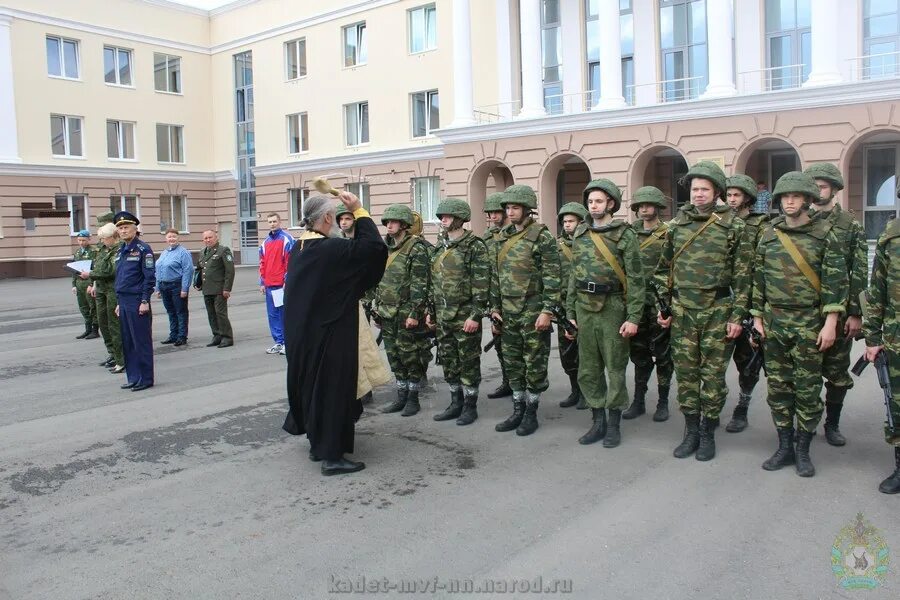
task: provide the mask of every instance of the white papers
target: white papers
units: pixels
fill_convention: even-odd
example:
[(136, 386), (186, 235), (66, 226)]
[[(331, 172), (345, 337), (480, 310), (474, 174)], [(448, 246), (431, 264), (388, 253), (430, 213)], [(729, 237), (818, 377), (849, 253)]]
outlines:
[(284, 302), (284, 287), (271, 290), (271, 295), (274, 307), (279, 307), (283, 306)]
[(90, 272), (92, 264), (92, 260), (80, 260), (65, 264), (65, 268), (77, 274), (79, 274), (84, 271)]

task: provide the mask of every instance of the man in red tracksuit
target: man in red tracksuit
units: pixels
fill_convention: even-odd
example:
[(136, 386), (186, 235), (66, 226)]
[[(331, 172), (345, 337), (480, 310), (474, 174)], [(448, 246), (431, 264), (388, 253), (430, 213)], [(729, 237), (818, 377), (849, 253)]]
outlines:
[[(260, 293), (265, 294), (270, 332), (275, 343), (266, 352), (270, 354), (285, 354), (283, 326), (283, 291), (289, 258), (294, 242), (294, 238), (282, 229), (279, 214), (270, 212), (267, 216), (267, 221), (270, 230), (268, 235), (259, 248)], [(274, 291), (276, 298), (272, 299)]]

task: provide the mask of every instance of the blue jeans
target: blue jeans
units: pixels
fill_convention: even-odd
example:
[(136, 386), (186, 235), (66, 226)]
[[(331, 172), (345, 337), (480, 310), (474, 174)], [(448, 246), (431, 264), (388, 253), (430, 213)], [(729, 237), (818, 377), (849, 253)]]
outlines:
[(169, 339), (176, 340), (183, 340), (187, 339), (188, 329), (188, 299), (180, 297), (181, 289), (181, 280), (167, 282), (159, 282), (159, 290), (161, 294), (163, 303), (168, 315), (170, 330)]

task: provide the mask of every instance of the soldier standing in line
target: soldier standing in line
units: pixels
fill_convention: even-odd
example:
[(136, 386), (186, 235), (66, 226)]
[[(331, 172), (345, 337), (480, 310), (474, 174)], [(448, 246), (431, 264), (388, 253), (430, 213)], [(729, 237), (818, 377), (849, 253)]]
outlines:
[(114, 311), (118, 302), (114, 288), (116, 265), (119, 254), (120, 244), (115, 226), (112, 222), (114, 214), (110, 212), (98, 217), (99, 228), (98, 233), (101, 243), (89, 273), (81, 273), (84, 279), (86, 274), (91, 280), (91, 292), (96, 302), (99, 328), (109, 355), (106, 361), (99, 364), (110, 369), (111, 373), (116, 374), (124, 372), (125, 366), (122, 343), (120, 322)]
[(583, 192), (584, 203), (592, 221), (579, 225), (573, 237), (573, 254), (571, 275), (568, 282), (567, 305), (568, 318), (578, 327), (579, 363), (584, 366), (578, 373), (580, 387), (592, 412), (592, 425), (589, 431), (578, 440), (580, 444), (592, 444), (602, 439), (605, 448), (617, 447), (621, 442), (620, 423), (622, 411), (628, 404), (626, 376), (629, 354), (629, 339), (637, 333), (646, 295), (646, 285), (637, 235), (627, 222), (612, 217), (621, 206), (621, 190), (609, 179), (599, 179), (590, 182)]
[[(487, 228), (482, 237), (487, 245), (492, 274), (491, 280), (495, 279), (493, 273), (496, 269), (496, 263), (497, 253), (503, 238), (501, 232), (509, 223), (501, 202), (504, 195), (502, 191), (487, 196), (484, 205), (484, 211), (486, 218)], [(500, 330), (493, 323), (491, 328), (495, 342), (494, 347), (497, 354), (502, 376), (501, 384), (492, 392), (487, 394), (488, 399), (495, 399), (509, 396), (513, 393), (510, 388), (502, 353), (502, 339)]]
[(386, 243), (388, 247), (388, 256), (384, 275), (375, 291), (373, 310), (380, 320), (386, 354), (397, 383), (398, 399), (381, 409), (385, 414), (402, 411), (401, 416), (412, 416), (419, 412), (419, 389), (427, 370), (428, 363), (425, 359), (420, 339), (423, 333), (428, 289), (429, 251), (422, 238), (409, 232), (414, 222), (413, 214), (408, 205), (395, 204), (387, 207), (382, 217), (382, 223), (387, 229)]
[[(660, 212), (667, 207), (666, 198), (658, 188), (651, 186), (644, 186), (635, 191), (630, 204), (638, 219), (631, 225), (638, 237), (643, 269), (647, 284), (643, 311), (637, 333), (630, 341), (630, 358), (635, 367), (635, 388), (633, 403), (621, 416), (625, 419), (633, 419), (646, 413), (645, 398), (648, 389), (650, 377), (655, 365), (657, 373), (658, 402), (653, 417), (654, 422), (665, 422), (669, 417), (668, 403), (672, 376), (674, 369), (671, 353), (671, 344), (668, 333), (658, 325), (656, 318), (658, 309), (653, 277), (666, 236), (668, 226), (660, 220)], [(660, 336), (664, 338), (657, 343)]]
[[(726, 201), (735, 213), (745, 223), (745, 236), (754, 252), (761, 234), (769, 220), (768, 213), (750, 212), (757, 205), (757, 184), (748, 175), (738, 174), (727, 179)], [(736, 339), (733, 359), (739, 374), (739, 398), (731, 419), (724, 429), (731, 433), (743, 431), (748, 426), (747, 416), (753, 390), (758, 382), (762, 363), (758, 365), (753, 373), (745, 373), (754, 353), (747, 335), (741, 335)], [(751, 263), (751, 289), (753, 282), (753, 267)]]
[(210, 229), (202, 233), (205, 247), (198, 258), (198, 268), (202, 270), (201, 288), (209, 322), (213, 336), (212, 340), (206, 347), (228, 348), (234, 344), (232, 327), (228, 315), (228, 301), (230, 297), (235, 275), (233, 256), (230, 248), (219, 243), (218, 234)]
[[(87, 293), (87, 289), (90, 285), (90, 281), (85, 278), (81, 278), (77, 272), (72, 277), (72, 292), (76, 297), (78, 306), (85, 323), (85, 331), (76, 337), (76, 339), (95, 339), (99, 337), (97, 316), (95, 300)], [(91, 234), (86, 228), (77, 232), (76, 237), (79, 246), (73, 255), (73, 261), (93, 260), (98, 250), (91, 245)]]
[[(558, 214), (561, 230), (557, 238), (560, 255), (561, 269), (561, 306), (565, 308), (573, 257), (572, 245), (574, 233), (577, 227), (588, 218), (588, 213), (584, 206), (576, 202), (570, 202), (563, 205)], [(560, 407), (566, 408), (582, 404), (587, 407), (586, 401), (578, 383), (578, 344), (577, 339), (570, 339), (566, 336), (564, 327), (557, 327), (558, 348), (561, 366), (569, 378), (571, 391), (569, 396), (559, 403)]]
[(838, 168), (829, 163), (815, 163), (803, 171), (814, 179), (820, 193), (813, 203), (816, 216), (829, 219), (844, 246), (849, 279), (849, 295), (845, 320), (837, 325), (840, 331), (836, 342), (825, 355), (822, 372), (826, 382), (824, 430), (826, 441), (832, 446), (844, 446), (847, 440), (839, 430), (840, 417), (847, 391), (854, 386), (849, 373), (851, 348), (854, 340), (861, 331), (862, 323), (861, 295), (866, 289), (868, 273), (868, 249), (864, 229), (851, 213), (842, 209), (836, 199), (836, 193), (844, 188), (843, 178)]
[[(816, 473), (809, 455), (810, 444), (823, 411), (821, 397), (823, 355), (835, 341), (839, 316), (846, 311), (848, 278), (843, 244), (835, 234), (833, 225), (826, 219), (812, 219), (808, 208), (818, 196), (818, 189), (810, 176), (797, 172), (789, 172), (778, 179), (772, 197), (781, 204), (784, 216), (776, 219), (763, 231), (756, 252), (751, 310), (755, 327), (764, 341), (766, 366), (768, 370), (768, 401), (778, 434), (779, 445), (774, 455), (763, 464), (763, 469), (773, 471), (795, 463), (798, 475), (809, 478)], [(796, 451), (794, 445), (795, 419), (797, 435)]]
[(668, 231), (656, 273), (657, 282), (671, 293), (673, 316), (664, 320), (660, 314), (657, 321), (664, 327), (672, 327), (673, 357), (678, 384), (678, 401), (685, 420), (685, 433), (682, 441), (672, 453), (676, 458), (685, 458), (696, 452), (696, 460), (706, 461), (716, 457), (714, 432), (727, 396), (726, 372), (734, 341), (743, 332), (740, 323), (749, 308), (749, 265), (753, 255), (744, 237), (744, 224), (722, 200), (727, 188), (726, 178), (718, 164), (702, 160), (691, 168), (680, 183), (690, 188), (691, 203), (680, 210), (676, 218), (668, 223)]
[(463, 228), (463, 224), (471, 220), (471, 209), (465, 201), (449, 197), (438, 205), (436, 214), (446, 235), (433, 254), (431, 265), (431, 304), (436, 310), (435, 321), (430, 313), (426, 318), (428, 327), (436, 326), (444, 376), (451, 391), (451, 404), (442, 412), (433, 417), (435, 421), (456, 420), (457, 425), (469, 425), (477, 419), (478, 388), (481, 380), (481, 324), (489, 305), (490, 268), (485, 242), (470, 231)]
[(492, 283), (492, 318), (502, 322), (503, 357), (513, 398), (513, 414), (494, 429), (501, 432), (515, 430), (518, 436), (530, 436), (538, 427), (537, 413), (541, 393), (549, 387), (547, 375), (553, 309), (559, 305), (560, 289), (560, 259), (556, 241), (548, 229), (534, 220), (531, 212), (537, 209), (537, 198), (533, 189), (524, 185), (513, 185), (505, 190), (501, 205), (505, 208), (510, 224), (500, 232), (504, 238), (497, 251), (497, 264)]

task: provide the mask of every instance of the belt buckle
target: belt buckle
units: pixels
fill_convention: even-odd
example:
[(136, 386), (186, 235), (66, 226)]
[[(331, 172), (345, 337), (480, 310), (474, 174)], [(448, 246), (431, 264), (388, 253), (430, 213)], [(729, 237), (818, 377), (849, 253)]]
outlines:
[(587, 291), (590, 293), (596, 293), (596, 282), (590, 281), (591, 282), (587, 282)]

